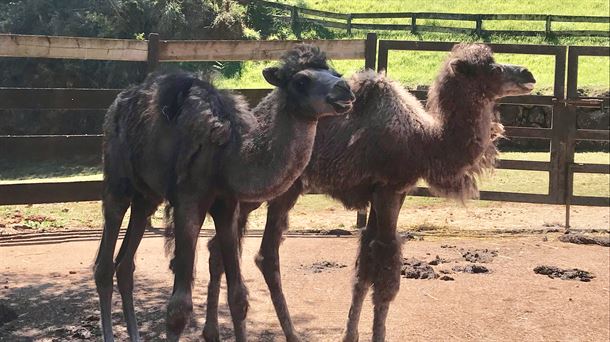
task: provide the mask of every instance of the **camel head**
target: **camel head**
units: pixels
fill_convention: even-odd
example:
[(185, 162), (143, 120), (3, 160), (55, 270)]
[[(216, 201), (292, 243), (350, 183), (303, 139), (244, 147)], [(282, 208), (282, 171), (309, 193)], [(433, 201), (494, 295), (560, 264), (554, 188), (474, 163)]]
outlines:
[(505, 96), (513, 96), (529, 94), (533, 90), (536, 80), (530, 71), (524, 67), (515, 65), (496, 63), (490, 48), (483, 44), (457, 44), (453, 48), (451, 53), (445, 65), (445, 69), (449, 74), (449, 78), (453, 78), (465, 88), (475, 87), (487, 98), (495, 100)]
[(263, 76), (271, 84), (281, 89), (286, 97), (286, 103), (291, 109), (295, 116), (311, 120), (315, 120), (323, 116), (343, 114), (350, 110), (355, 97), (348, 84), (339, 74), (329, 67), (325, 54), (316, 46), (309, 44), (298, 44), (281, 58), (281, 65), (267, 68), (263, 70)]

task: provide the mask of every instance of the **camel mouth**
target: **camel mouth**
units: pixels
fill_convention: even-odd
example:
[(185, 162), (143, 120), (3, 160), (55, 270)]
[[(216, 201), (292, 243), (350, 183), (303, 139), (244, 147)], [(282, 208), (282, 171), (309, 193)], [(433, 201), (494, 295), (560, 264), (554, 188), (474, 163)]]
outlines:
[(352, 109), (353, 105), (351, 101), (335, 101), (337, 102), (333, 102), (331, 105), (335, 111), (336, 112), (340, 114), (345, 113)]
[(520, 84), (520, 87), (525, 90), (529, 92), (530, 92), (534, 89), (535, 85), (535, 83), (534, 82), (530, 82), (528, 83), (524, 83)]

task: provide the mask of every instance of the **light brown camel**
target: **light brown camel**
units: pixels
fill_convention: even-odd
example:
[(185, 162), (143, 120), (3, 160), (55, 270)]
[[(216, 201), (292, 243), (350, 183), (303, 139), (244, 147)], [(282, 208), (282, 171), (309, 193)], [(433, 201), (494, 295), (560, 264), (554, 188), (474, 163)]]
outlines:
[[(498, 99), (505, 96), (528, 94), (536, 83), (533, 75), (523, 67), (495, 63), (489, 46), (461, 44), (454, 47), (429, 91), (426, 111), (417, 99), (396, 82), (371, 70), (355, 74), (349, 82), (356, 95), (354, 107), (346, 118), (326, 118), (320, 121), (311, 160), (303, 174), (287, 192), (268, 203), (267, 221), (261, 246), (256, 261), (265, 278), (282, 328), (288, 341), (298, 341), (282, 291), (278, 251), (283, 232), (288, 229), (288, 213), (301, 193), (312, 190), (330, 195), (351, 209), (363, 209), (370, 205), (370, 214), (366, 228), (362, 231), (351, 304), (343, 341), (357, 341), (359, 319), (363, 301), (368, 291), (372, 287), (374, 308), (373, 341), (385, 341), (385, 323), (390, 305), (400, 287), (401, 243), (396, 234), (397, 219), (405, 197), (420, 178), (425, 179), (435, 194), (462, 199), (478, 196), (476, 176), (493, 168), (497, 154), (494, 142), (504, 132), (501, 124), (495, 122), (494, 107)], [(208, 244), (210, 251), (210, 277), (207, 314), (204, 335), (208, 341), (218, 340), (217, 316), (218, 294), (223, 267), (215, 237)], [(249, 212), (258, 207), (261, 203), (242, 203), (239, 232), (243, 234)]]
[[(229, 291), (229, 303), (237, 340), (246, 341), (245, 319), (248, 307), (247, 290), (242, 279), (239, 262), (237, 220), (239, 213), (239, 200), (264, 201), (283, 193), (292, 185), (309, 161), (314, 141), (318, 119), (323, 116), (340, 114), (350, 109), (354, 96), (346, 82), (328, 66), (325, 54), (312, 45), (298, 45), (281, 59), (281, 67), (270, 67), (263, 71), (264, 78), (276, 87), (251, 113), (242, 97), (217, 88), (191, 74), (150, 75), (143, 84), (122, 91), (109, 109), (105, 119), (103, 200), (104, 230), (95, 264), (95, 279), (100, 301), (103, 338), (112, 342), (111, 301), (115, 269), (129, 335), (132, 340), (139, 340), (133, 302), (134, 255), (143, 235), (147, 220), (163, 200), (168, 200), (173, 210), (175, 238), (175, 251), (170, 266), (175, 275), (173, 293), (167, 309), (167, 339), (177, 340), (188, 321), (192, 308), (191, 290), (196, 243), (205, 215), (209, 212), (213, 218), (220, 243)], [(127, 209), (131, 204), (131, 215), (125, 238), (114, 263), (112, 259), (121, 223)]]

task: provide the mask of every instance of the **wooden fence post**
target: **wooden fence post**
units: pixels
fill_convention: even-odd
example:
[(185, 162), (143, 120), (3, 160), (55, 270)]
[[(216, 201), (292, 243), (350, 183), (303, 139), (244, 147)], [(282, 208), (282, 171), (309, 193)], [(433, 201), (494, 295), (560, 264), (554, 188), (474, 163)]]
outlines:
[(481, 36), (482, 32), (482, 17), (481, 15), (477, 15), (476, 21), (476, 25), (475, 32), (478, 36)]
[(377, 51), (377, 33), (367, 33), (367, 37), (365, 43), (365, 68), (368, 69), (375, 70), (376, 65)]
[(299, 20), (298, 7), (292, 5), (291, 10), (291, 23), (292, 29), (294, 33), (299, 39), (301, 38), (300, 25)]
[(417, 30), (417, 14), (415, 13), (413, 13), (411, 19), (411, 32), (412, 34), (416, 34)]
[(347, 33), (350, 37), (352, 34), (352, 13), (348, 14), (347, 23)]
[(551, 34), (551, 17), (549, 14), (546, 18), (545, 32), (547, 36)]
[(358, 228), (362, 228), (366, 226), (367, 216), (367, 209), (357, 210), (357, 218), (356, 227)]
[(159, 63), (159, 53), (160, 41), (158, 33), (150, 33), (148, 37), (148, 43), (147, 66), (147, 74), (155, 71)]

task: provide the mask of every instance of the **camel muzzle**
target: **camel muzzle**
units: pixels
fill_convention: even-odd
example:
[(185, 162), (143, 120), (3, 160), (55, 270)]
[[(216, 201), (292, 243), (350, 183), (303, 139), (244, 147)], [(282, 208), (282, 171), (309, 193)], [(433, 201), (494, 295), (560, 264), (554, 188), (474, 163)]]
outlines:
[(352, 107), (355, 97), (348, 84), (345, 80), (341, 79), (335, 83), (335, 84), (326, 98), (326, 100), (333, 108), (337, 113), (343, 113), (349, 111)]

